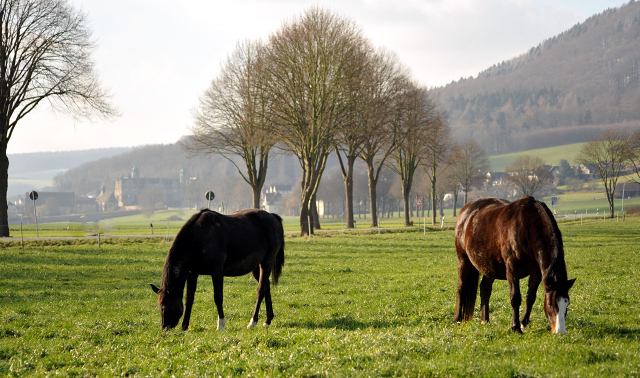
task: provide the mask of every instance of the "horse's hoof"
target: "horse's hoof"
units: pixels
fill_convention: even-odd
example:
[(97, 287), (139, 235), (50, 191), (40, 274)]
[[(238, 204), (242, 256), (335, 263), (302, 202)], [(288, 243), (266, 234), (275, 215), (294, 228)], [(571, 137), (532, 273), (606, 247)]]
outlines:
[(515, 333), (522, 334), (523, 334), (523, 333), (520, 327), (512, 327), (512, 329)]
[(250, 322), (247, 327), (249, 329), (254, 328), (256, 326), (257, 322), (252, 318)]
[(219, 318), (218, 321), (217, 326), (217, 330), (222, 331), (224, 327), (226, 322), (225, 318)]
[(264, 327), (269, 327), (270, 325), (271, 324), (266, 322), (264, 323), (263, 324)]

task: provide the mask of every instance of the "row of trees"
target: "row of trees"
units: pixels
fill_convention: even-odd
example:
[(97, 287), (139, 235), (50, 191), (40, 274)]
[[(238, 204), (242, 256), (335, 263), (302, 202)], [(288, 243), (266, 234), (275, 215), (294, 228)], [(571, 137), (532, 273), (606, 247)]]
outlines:
[[(417, 169), (425, 166), (432, 185), (433, 208), (436, 207), (436, 181), (446, 167), (451, 165), (454, 148), (445, 116), (426, 90), (417, 85), (395, 55), (382, 49), (375, 49), (352, 21), (315, 6), (274, 32), (266, 43), (251, 41), (239, 43), (205, 93), (201, 96), (199, 105), (194, 111), (193, 136), (182, 145), (193, 154), (219, 154), (231, 160), (235, 156), (242, 157), (245, 166), (235, 166), (253, 191), (254, 207), (260, 207), (259, 199), (268, 166), (269, 153), (275, 147), (296, 156), (302, 169), (300, 208), (300, 225), (302, 234), (312, 233), (320, 222), (308, 222), (315, 215), (315, 197), (329, 156), (334, 150), (338, 157), (345, 187), (347, 227), (353, 227), (353, 173), (355, 160), (359, 158), (366, 162), (370, 200), (371, 227), (377, 225), (376, 187), (383, 167), (387, 165), (401, 176), (405, 208), (409, 208), (412, 181)], [(472, 185), (473, 177), (459, 180), (468, 188)], [(480, 148), (475, 144), (472, 149), (476, 155)], [(474, 167), (465, 167), (470, 171), (475, 174)], [(409, 224), (408, 213), (404, 222)]]

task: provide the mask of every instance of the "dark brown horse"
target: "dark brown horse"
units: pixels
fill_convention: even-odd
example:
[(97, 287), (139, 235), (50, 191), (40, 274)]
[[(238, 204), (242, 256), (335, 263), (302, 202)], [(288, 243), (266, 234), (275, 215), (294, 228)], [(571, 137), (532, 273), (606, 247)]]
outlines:
[[(458, 216), (455, 229), (455, 244), (459, 263), (458, 270), (459, 277), (455, 315), (455, 321), (472, 320), (478, 287), (479, 271), (483, 275), (480, 284), (481, 308), (481, 319), (483, 323), (489, 321), (489, 301), (494, 280), (508, 280), (510, 291), (511, 304), (513, 311), (511, 330), (520, 333), (529, 324), (532, 307), (535, 301), (537, 288), (543, 282), (545, 293), (544, 312), (549, 321), (553, 333), (566, 333), (565, 319), (569, 298), (568, 292), (576, 279), (568, 280), (564, 256), (562, 237), (552, 213), (545, 204), (529, 196), (511, 203), (503, 199), (485, 198), (471, 201), (462, 208)], [(521, 302), (520, 284), (519, 279), (529, 276), (523, 318), (519, 321), (519, 309)]]
[(255, 209), (243, 210), (227, 216), (206, 209), (198, 212), (187, 221), (178, 233), (167, 255), (163, 270), (161, 288), (151, 284), (152, 290), (158, 294), (158, 303), (162, 318), (162, 329), (174, 328), (183, 314), (182, 298), (186, 281), (187, 291), (185, 303), (186, 310), (182, 324), (182, 330), (188, 329), (197, 281), (199, 275), (212, 275), (214, 290), (214, 299), (218, 313), (217, 329), (222, 330), (225, 324), (223, 308), (223, 276), (239, 276), (251, 273), (258, 282), (256, 306), (248, 328), (254, 327), (257, 323), (261, 301), (265, 300), (267, 313), (265, 325), (270, 325), (274, 315), (272, 307), (269, 275), (276, 286), (284, 264), (284, 236), (282, 220), (278, 215)]

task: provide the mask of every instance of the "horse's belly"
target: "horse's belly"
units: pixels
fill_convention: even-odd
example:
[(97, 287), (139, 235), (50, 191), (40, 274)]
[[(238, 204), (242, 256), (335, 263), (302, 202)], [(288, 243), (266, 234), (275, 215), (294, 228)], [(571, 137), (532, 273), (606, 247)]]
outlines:
[(251, 256), (235, 261), (228, 261), (225, 263), (223, 271), (225, 276), (241, 276), (250, 273), (256, 269), (264, 258), (261, 254), (260, 256)]
[(506, 269), (504, 264), (501, 260), (491, 259), (485, 258), (483, 253), (478, 253), (468, 252), (467, 254), (470, 260), (473, 265), (482, 275), (492, 279), (506, 280)]

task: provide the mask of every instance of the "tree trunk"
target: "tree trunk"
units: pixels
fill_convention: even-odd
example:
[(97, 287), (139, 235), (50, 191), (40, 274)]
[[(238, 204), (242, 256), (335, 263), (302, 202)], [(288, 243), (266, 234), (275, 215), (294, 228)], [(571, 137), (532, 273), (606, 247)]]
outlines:
[(614, 195), (615, 187), (614, 187), (610, 189), (605, 187), (606, 192), (608, 201), (610, 216), (610, 218), (614, 218)]
[(315, 194), (311, 197), (310, 210), (311, 208), (311, 213), (313, 224), (312, 230), (315, 229), (321, 229), (321, 228), (317, 206), (316, 194)]
[(402, 186), (402, 190), (404, 203), (404, 224), (405, 226), (409, 226), (411, 225), (410, 216), (410, 194), (411, 196), (410, 189), (411, 191), (410, 184), (407, 182), (403, 182)]
[(453, 215), (451, 216), (456, 217), (457, 215), (457, 204), (458, 194), (458, 190), (457, 186), (454, 190), (453, 201)]
[(309, 221), (310, 213), (310, 208), (309, 206), (311, 197), (303, 187), (301, 202), (300, 218), (301, 236), (307, 236), (313, 232), (312, 228), (310, 231), (310, 225)]
[(345, 211), (346, 221), (346, 228), (354, 228), (353, 196), (353, 169), (356, 158), (356, 156), (346, 156), (347, 163), (345, 168), (342, 161), (342, 158), (336, 149), (340, 165), (344, 183), (345, 189), (346, 207)]
[(258, 187), (259, 186), (256, 185), (252, 186), (253, 196), (253, 208), (258, 209), (262, 208), (261, 207), (260, 201), (261, 193), (262, 186)]
[(464, 205), (466, 205), (468, 201), (468, 189), (465, 189), (464, 192)]
[(368, 182), (369, 186), (370, 206), (371, 218), (370, 227), (378, 227), (377, 199), (377, 181), (374, 176), (373, 167), (368, 167)]
[(8, 214), (7, 196), (8, 186), (8, 174), (9, 162), (7, 152), (8, 141), (6, 139), (5, 135), (0, 135), (0, 198), (3, 198), (0, 201), (0, 237), (9, 237)]
[(432, 191), (431, 195), (432, 203), (432, 225), (436, 225), (436, 211), (437, 207), (436, 188), (436, 181), (435, 174), (432, 175), (431, 183), (431, 187)]

